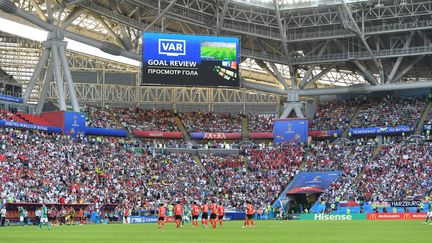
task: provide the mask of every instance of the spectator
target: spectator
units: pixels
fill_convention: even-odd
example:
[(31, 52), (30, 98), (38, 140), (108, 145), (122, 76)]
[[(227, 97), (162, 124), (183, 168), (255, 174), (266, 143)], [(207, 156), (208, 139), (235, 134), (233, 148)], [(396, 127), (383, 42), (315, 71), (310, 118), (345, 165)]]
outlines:
[(256, 132), (273, 132), (273, 123), (276, 116), (276, 114), (262, 114), (250, 113), (252, 114), (248, 114), (248, 121), (249, 131)]
[(137, 107), (135, 108), (118, 108), (113, 110), (113, 113), (123, 126), (131, 130), (157, 131), (166, 132), (178, 131), (180, 130), (175, 122), (175, 116), (173, 111), (155, 109), (149, 110), (145, 110)]
[(85, 106), (84, 109), (87, 115), (87, 127), (107, 128), (118, 129), (122, 129), (122, 126), (115, 121), (109, 111), (106, 110), (102, 108), (95, 107), (89, 106)]
[(181, 113), (180, 115), (184, 124), (189, 132), (212, 132), (233, 133), (237, 133), (241, 132), (242, 126), (242, 114), (222, 113), (216, 113), (195, 111), (193, 112), (189, 112)]

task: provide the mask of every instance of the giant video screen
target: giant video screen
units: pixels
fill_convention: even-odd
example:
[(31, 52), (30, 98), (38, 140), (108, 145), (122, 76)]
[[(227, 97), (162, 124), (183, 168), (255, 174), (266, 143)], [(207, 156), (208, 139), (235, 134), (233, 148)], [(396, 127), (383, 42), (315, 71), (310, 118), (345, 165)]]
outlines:
[(239, 48), (239, 39), (235, 37), (205, 36), (176, 34), (156, 33), (143, 33), (142, 74), (142, 85), (162, 85), (185, 86), (218, 86), (239, 87), (239, 67), (240, 61)]

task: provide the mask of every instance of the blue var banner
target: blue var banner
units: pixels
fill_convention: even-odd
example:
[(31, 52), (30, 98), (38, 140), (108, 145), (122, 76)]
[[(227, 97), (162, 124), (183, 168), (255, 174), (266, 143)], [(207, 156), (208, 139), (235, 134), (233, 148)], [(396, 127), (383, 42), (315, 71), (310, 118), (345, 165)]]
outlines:
[(382, 127), (362, 128), (353, 128), (348, 131), (353, 135), (368, 135), (387, 134), (392, 134), (414, 132), (415, 128), (414, 127), (406, 126), (398, 126), (394, 127)]
[(82, 113), (76, 112), (70, 112), (66, 111), (65, 113), (64, 111), (64, 122), (63, 133), (72, 137), (76, 138), (78, 134), (80, 134), (84, 136), (86, 135), (86, 115)]
[(308, 119), (280, 119), (274, 121), (274, 143), (289, 142), (300, 142), (307, 143), (308, 139)]

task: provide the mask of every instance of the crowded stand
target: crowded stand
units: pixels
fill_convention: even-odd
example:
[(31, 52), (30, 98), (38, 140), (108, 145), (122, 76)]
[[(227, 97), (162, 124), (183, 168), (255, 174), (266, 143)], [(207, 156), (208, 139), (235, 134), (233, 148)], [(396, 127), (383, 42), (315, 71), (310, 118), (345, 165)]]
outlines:
[[(336, 200), (357, 201), (375, 201), (420, 200), (429, 193), (432, 185), (431, 144), (408, 144), (405, 136), (384, 137), (379, 141), (384, 144), (375, 159), (371, 156), (378, 151), (378, 138), (351, 138), (344, 143), (334, 143), (312, 140), (308, 146), (287, 143), (259, 145), (245, 143), (235, 145), (223, 140), (199, 142), (180, 139), (144, 138), (140, 141), (123, 138), (86, 136), (75, 139), (67, 136), (36, 131), (0, 128), (0, 192), (2, 203), (17, 203), (116, 204), (122, 210), (129, 208), (135, 210), (156, 208), (160, 202), (170, 203), (179, 200), (185, 203), (215, 199), (223, 203), (228, 211), (242, 211), (246, 200), (251, 200), (257, 209), (264, 210), (278, 198), (286, 187), (300, 171), (314, 172), (341, 171), (341, 175), (317, 199), (324, 202), (332, 202)], [(178, 131), (174, 112), (165, 110), (146, 110), (139, 108), (113, 108), (112, 112), (102, 108), (86, 106), (87, 126), (117, 129), (121, 128), (116, 119), (124, 126), (132, 130), (165, 131)], [(364, 127), (387, 124), (394, 118), (392, 125), (416, 125), (427, 103), (423, 99), (405, 98), (398, 99), (388, 97), (383, 101), (370, 100), (359, 113), (359, 121), (354, 122)], [(197, 112), (179, 113), (188, 132), (242, 132), (242, 114)], [(324, 130), (346, 129), (360, 103), (356, 101), (345, 101), (320, 105), (310, 129)], [(252, 114), (248, 116), (250, 132), (272, 132), (275, 115), (267, 114)], [(20, 117), (6, 111), (0, 111), (0, 119), (23, 122)], [(198, 157), (205, 169), (188, 153), (192, 149), (207, 150)], [(240, 146), (240, 155), (228, 155), (214, 150), (236, 149)], [(166, 151), (182, 151), (182, 153), (174, 153)]]
[(332, 101), (325, 104), (320, 104), (317, 109), (311, 126), (308, 130), (321, 131), (334, 130), (343, 129), (347, 128), (351, 122), (356, 111), (361, 103), (358, 101), (338, 100), (336, 101)]
[(353, 126), (354, 128), (367, 127), (377, 127), (400, 126), (402, 125), (407, 126), (416, 126), (418, 123), (426, 106), (426, 99), (418, 97), (414, 98), (397, 98), (388, 96), (381, 99), (368, 101), (360, 111), (358, 116)]
[(85, 107), (84, 108), (85, 112), (87, 115), (87, 127), (105, 128), (118, 129), (122, 129), (121, 125), (116, 122), (113, 118), (109, 111), (99, 107), (87, 106)]
[(194, 111), (190, 112), (179, 113), (186, 128), (190, 132), (213, 132), (236, 133), (240, 133), (242, 128), (242, 115), (237, 113), (238, 114), (228, 113), (216, 113), (200, 111)]
[(117, 108), (113, 109), (113, 113), (115, 116), (123, 126), (128, 128), (131, 130), (156, 131), (167, 132), (178, 131), (180, 130), (175, 122), (175, 115), (173, 111), (156, 109), (147, 110), (137, 107), (133, 108), (129, 107), (130, 108)]
[(422, 200), (424, 196), (431, 193), (432, 183), (432, 177), (431, 179), (432, 169), (431, 158), (432, 144), (428, 143), (422, 144), (412, 144), (397, 143), (383, 146), (375, 159), (366, 163), (365, 167), (365, 171), (358, 183), (350, 188), (355, 198), (366, 201), (385, 201), (408, 200)]
[(304, 158), (304, 153), (303, 148), (285, 144), (282, 145), (249, 150), (247, 152), (250, 163), (250, 168), (246, 167), (241, 157), (237, 155), (201, 155), (201, 160), (210, 177), (214, 179), (218, 187), (217, 191), (220, 197), (223, 198), (228, 209), (233, 210), (241, 210), (244, 201), (248, 199), (252, 200), (254, 204), (258, 208), (264, 209), (267, 205), (275, 200), (279, 194), (298, 172), (300, 164)]
[(142, 146), (146, 148), (192, 148), (196, 145), (190, 141), (186, 141), (177, 139), (157, 139), (147, 138), (144, 138), (140, 139), (142, 143)]
[(252, 113), (248, 114), (248, 127), (249, 131), (258, 132), (273, 132), (273, 123), (276, 116), (276, 114), (263, 114)]
[(265, 206), (264, 204), (274, 201), (277, 197), (299, 171), (300, 164), (304, 161), (305, 155), (304, 147), (292, 145), (287, 143), (282, 143), (282, 144), (255, 149), (250, 150), (249, 154), (250, 166), (251, 171), (256, 175), (257, 181), (257, 191), (261, 193), (261, 203), (256, 202), (258, 205)]
[(24, 131), (0, 128), (2, 150), (0, 157), (0, 178), (4, 181), (0, 185), (0, 191), (2, 199), (11, 202), (42, 203), (97, 203), (101, 204), (112, 203), (121, 203), (126, 199), (131, 206), (137, 207), (163, 199), (168, 201), (174, 198), (199, 199), (207, 192), (208, 182), (189, 154), (181, 154), (159, 153), (147, 151), (136, 153), (131, 149), (137, 144), (121, 138), (97, 137), (74, 140), (62, 135), (39, 132)]
[(343, 200), (354, 200), (356, 195), (352, 188), (352, 184), (354, 181), (361, 173), (365, 164), (366, 164), (376, 147), (374, 142), (366, 140), (365, 142), (341, 145), (333, 144), (326, 141), (314, 141), (307, 156), (306, 164), (303, 168), (303, 171), (341, 171), (342, 173), (338, 180), (332, 183), (328, 189), (321, 195), (321, 200), (328, 201), (332, 201), (336, 198), (339, 198)]

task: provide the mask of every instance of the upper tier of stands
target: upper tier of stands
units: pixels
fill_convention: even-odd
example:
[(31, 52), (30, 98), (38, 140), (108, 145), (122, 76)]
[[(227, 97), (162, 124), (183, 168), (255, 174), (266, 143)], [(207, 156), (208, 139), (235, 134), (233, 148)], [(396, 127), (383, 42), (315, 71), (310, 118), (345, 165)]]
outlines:
[(249, 131), (258, 132), (273, 132), (273, 123), (276, 116), (276, 114), (263, 114), (249, 113), (248, 115), (247, 113), (248, 121), (248, 125)]
[[(426, 98), (395, 98), (389, 96), (379, 100), (374, 99), (365, 101), (332, 101), (318, 106), (314, 117), (308, 130), (316, 130), (321, 131), (347, 129), (351, 122), (353, 128), (377, 127), (402, 125), (411, 126), (417, 125), (426, 106)], [(180, 131), (175, 121), (175, 113), (170, 110), (131, 108), (112, 108), (108, 110), (96, 107), (86, 106), (85, 110), (87, 114), (87, 123), (89, 127), (96, 127), (118, 129), (125, 127), (131, 130), (138, 130), (167, 132)], [(185, 112), (179, 114), (188, 132), (242, 132), (242, 114), (236, 113), (215, 113), (199, 111)], [(246, 115), (248, 122), (248, 130), (252, 132), (273, 132), (273, 124), (276, 114), (262, 114), (250, 113)], [(17, 116), (8, 112), (2, 111), (3, 117), (8, 120), (15, 120), (21, 122), (43, 125), (50, 125), (47, 121), (39, 117), (21, 113)], [(429, 113), (426, 123), (430, 121), (432, 117)], [(358, 110), (358, 115), (353, 122), (353, 118)]]
[(114, 115), (119, 121), (123, 126), (128, 128), (131, 130), (159, 131), (166, 132), (178, 131), (180, 130), (175, 122), (175, 115), (173, 111), (167, 110), (154, 109), (150, 110), (145, 110), (141, 108), (135, 107), (137, 108), (113, 108), (112, 111)]
[(90, 127), (105, 128), (118, 129), (122, 129), (123, 127), (115, 121), (108, 110), (99, 107), (85, 106), (84, 109), (87, 116), (87, 126)]
[(241, 132), (242, 126), (242, 114), (224, 113), (216, 113), (197, 111), (189, 112), (180, 113), (180, 116), (186, 128), (190, 132), (223, 132), (227, 133), (234, 132)]
[(331, 130), (346, 129), (351, 122), (356, 111), (361, 104), (359, 101), (333, 101), (325, 104), (320, 104), (318, 107), (311, 125), (310, 130), (315, 130), (322, 131)]
[(371, 100), (364, 104), (363, 109), (361, 109), (358, 116), (353, 125), (353, 127), (375, 127), (396, 126), (400, 125), (411, 126), (415, 126), (417, 125), (426, 106), (427, 101), (423, 98), (400, 98), (386, 97), (379, 100)]

